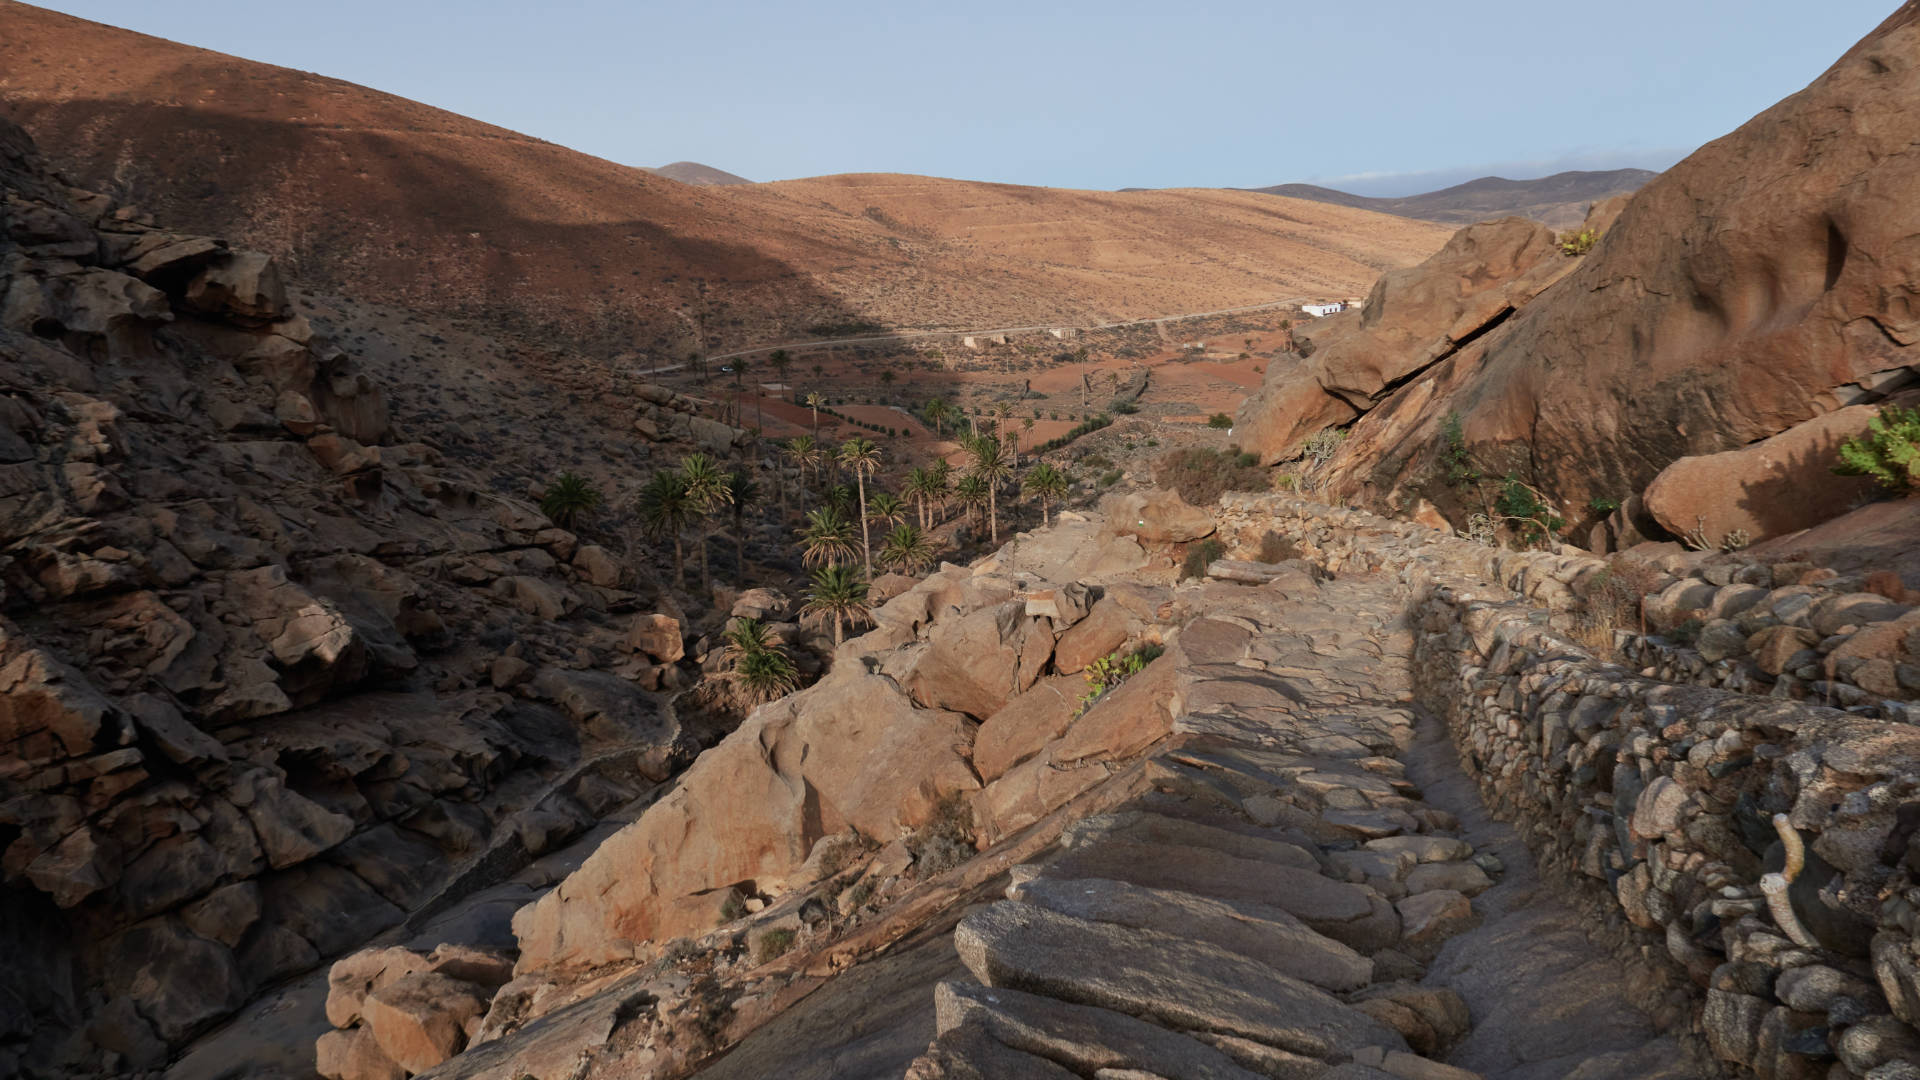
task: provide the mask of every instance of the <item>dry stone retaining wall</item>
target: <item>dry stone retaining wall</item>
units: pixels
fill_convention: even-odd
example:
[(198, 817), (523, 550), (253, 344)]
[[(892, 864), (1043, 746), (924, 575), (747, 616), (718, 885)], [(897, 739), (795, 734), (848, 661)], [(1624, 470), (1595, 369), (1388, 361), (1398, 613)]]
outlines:
[[(1765, 1077), (1861, 1076), (1882, 1080), (1913, 1076), (1920, 1057), (1920, 916), (1920, 727), (1800, 701), (1667, 682), (1603, 662), (1562, 632), (1577, 620), (1574, 585), (1602, 564), (1575, 556), (1497, 551), (1411, 525), (1287, 498), (1228, 498), (1222, 532), (1243, 547), (1272, 530), (1330, 569), (1395, 573), (1413, 587), (1416, 686), (1420, 701), (1443, 717), (1462, 758), (1494, 813), (1517, 824), (1543, 865), (1594, 903), (1597, 929), (1635, 954), (1641, 1003), (1664, 1020), (1689, 1024), (1721, 1057)], [(1789, 846), (1804, 849), (1785, 895), (1789, 919), (1761, 883), (1787, 869)]]

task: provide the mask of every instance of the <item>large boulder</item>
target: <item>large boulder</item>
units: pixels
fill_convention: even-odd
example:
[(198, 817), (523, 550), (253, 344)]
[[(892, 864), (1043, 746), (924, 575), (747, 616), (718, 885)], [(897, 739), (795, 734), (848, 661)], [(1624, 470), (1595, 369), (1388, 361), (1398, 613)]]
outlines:
[(1160, 545), (1193, 541), (1211, 535), (1217, 528), (1216, 522), (1205, 510), (1191, 506), (1175, 491), (1155, 489), (1150, 491), (1110, 495), (1102, 500), (1100, 512), (1105, 521), (1105, 530), (1113, 536), (1135, 538), (1139, 543)]
[(1867, 477), (1842, 477), (1832, 474), (1840, 443), (1863, 432), (1879, 410), (1859, 404), (1821, 415), (1751, 445), (1712, 454), (1684, 457), (1663, 469), (1644, 492), (1645, 505), (1662, 527), (1678, 537), (1698, 531), (1713, 545), (1736, 531), (1755, 541), (1782, 535), (1840, 516), (1871, 495), (1876, 483)]
[(979, 787), (967, 759), (971, 724), (959, 713), (918, 707), (892, 679), (843, 664), (814, 687), (761, 707), (719, 745), (701, 755), (669, 794), (608, 840), (558, 887), (514, 916), (522, 972), (560, 964), (593, 964), (632, 956), (637, 945), (658, 938), (701, 933), (714, 926), (713, 906), (694, 902), (699, 896), (744, 883), (763, 893), (779, 893), (800, 871), (816, 841), (850, 829), (885, 842), (931, 819), (944, 796)]
[(902, 681), (909, 693), (926, 707), (958, 711), (982, 720), (995, 714), (1014, 696), (1032, 686), (1052, 655), (1054, 640), (1050, 626), (1026, 614), (1025, 600), (1013, 599), (969, 612), (959, 618), (937, 621), (929, 635), (929, 645)]
[(1383, 390), (1428, 367), (1490, 329), (1574, 266), (1555, 246), (1553, 232), (1539, 223), (1516, 217), (1472, 225), (1458, 231), (1440, 251), (1418, 266), (1387, 272), (1376, 283), (1353, 331), (1306, 357), (1273, 363), (1262, 388), (1242, 406), (1235, 428), (1242, 445), (1268, 463), (1297, 455), (1302, 443), (1317, 430), (1346, 423), (1372, 408)]

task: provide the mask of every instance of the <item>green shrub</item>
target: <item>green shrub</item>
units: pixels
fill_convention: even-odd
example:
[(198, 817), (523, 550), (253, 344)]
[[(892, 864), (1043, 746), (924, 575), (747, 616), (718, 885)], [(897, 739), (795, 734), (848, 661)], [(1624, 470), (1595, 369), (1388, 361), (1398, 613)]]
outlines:
[(1233, 418), (1227, 414), (1223, 412), (1211, 415), (1208, 421), (1208, 427), (1215, 429), (1231, 429), (1233, 425)]
[(1131, 415), (1140, 412), (1139, 406), (1132, 401), (1116, 399), (1110, 406), (1112, 412), (1124, 415)]
[(754, 949), (755, 959), (762, 964), (790, 952), (796, 941), (796, 932), (790, 928), (777, 928), (766, 932), (757, 939)]
[(1300, 554), (1295, 543), (1289, 539), (1273, 531), (1268, 531), (1262, 537), (1258, 554), (1259, 561), (1267, 563), (1277, 563), (1299, 558)]
[(1305, 455), (1316, 464), (1323, 464), (1331, 458), (1345, 440), (1348, 434), (1346, 429), (1332, 428), (1318, 431), (1306, 441), (1304, 448)]
[(1101, 475), (1098, 481), (1101, 487), (1109, 487), (1120, 481), (1123, 477), (1123, 471), (1118, 469), (1113, 469)]
[(1604, 497), (1595, 497), (1589, 501), (1589, 509), (1595, 513), (1602, 514), (1609, 514), (1620, 508), (1621, 502), (1618, 498)]
[(1895, 492), (1904, 494), (1920, 486), (1920, 408), (1910, 409), (1889, 406), (1881, 409), (1862, 436), (1843, 442), (1839, 448), (1841, 463), (1833, 469), (1838, 474), (1869, 476), (1881, 485)]
[(1563, 529), (1566, 524), (1532, 487), (1510, 474), (1504, 478), (1494, 509), (1514, 531), (1520, 541), (1529, 544), (1541, 541)]
[(1183, 563), (1181, 576), (1182, 580), (1204, 577), (1210, 564), (1224, 555), (1225, 549), (1219, 541), (1209, 538), (1189, 546)]

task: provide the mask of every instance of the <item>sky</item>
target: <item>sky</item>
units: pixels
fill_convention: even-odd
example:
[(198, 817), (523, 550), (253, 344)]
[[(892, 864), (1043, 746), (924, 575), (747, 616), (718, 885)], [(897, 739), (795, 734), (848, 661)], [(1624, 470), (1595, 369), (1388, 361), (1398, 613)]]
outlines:
[(1250, 187), (1303, 180), (1372, 195), (1410, 194), (1490, 174), (1522, 179), (1572, 168), (1665, 167), (1808, 83), (1898, 6), (1888, 0), (1615, 0), (1602, 6), (1538, 0), (1295, 2), (1291, 0), (1005, 2), (682, 0), (666, 3), (607, 0), (337, 0), (299, 4), (253, 0), (41, 0), (52, 9), (231, 54), (350, 80), (634, 166), (694, 159), (759, 181), (846, 172), (899, 172), (1058, 187)]

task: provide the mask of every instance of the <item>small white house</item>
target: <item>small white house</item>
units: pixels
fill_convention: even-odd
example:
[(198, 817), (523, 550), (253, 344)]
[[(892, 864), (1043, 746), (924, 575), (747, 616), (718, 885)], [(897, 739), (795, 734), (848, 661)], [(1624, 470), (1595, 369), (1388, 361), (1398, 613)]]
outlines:
[(1301, 311), (1315, 318), (1320, 318), (1346, 310), (1346, 303), (1334, 301), (1325, 303), (1302, 305)]

